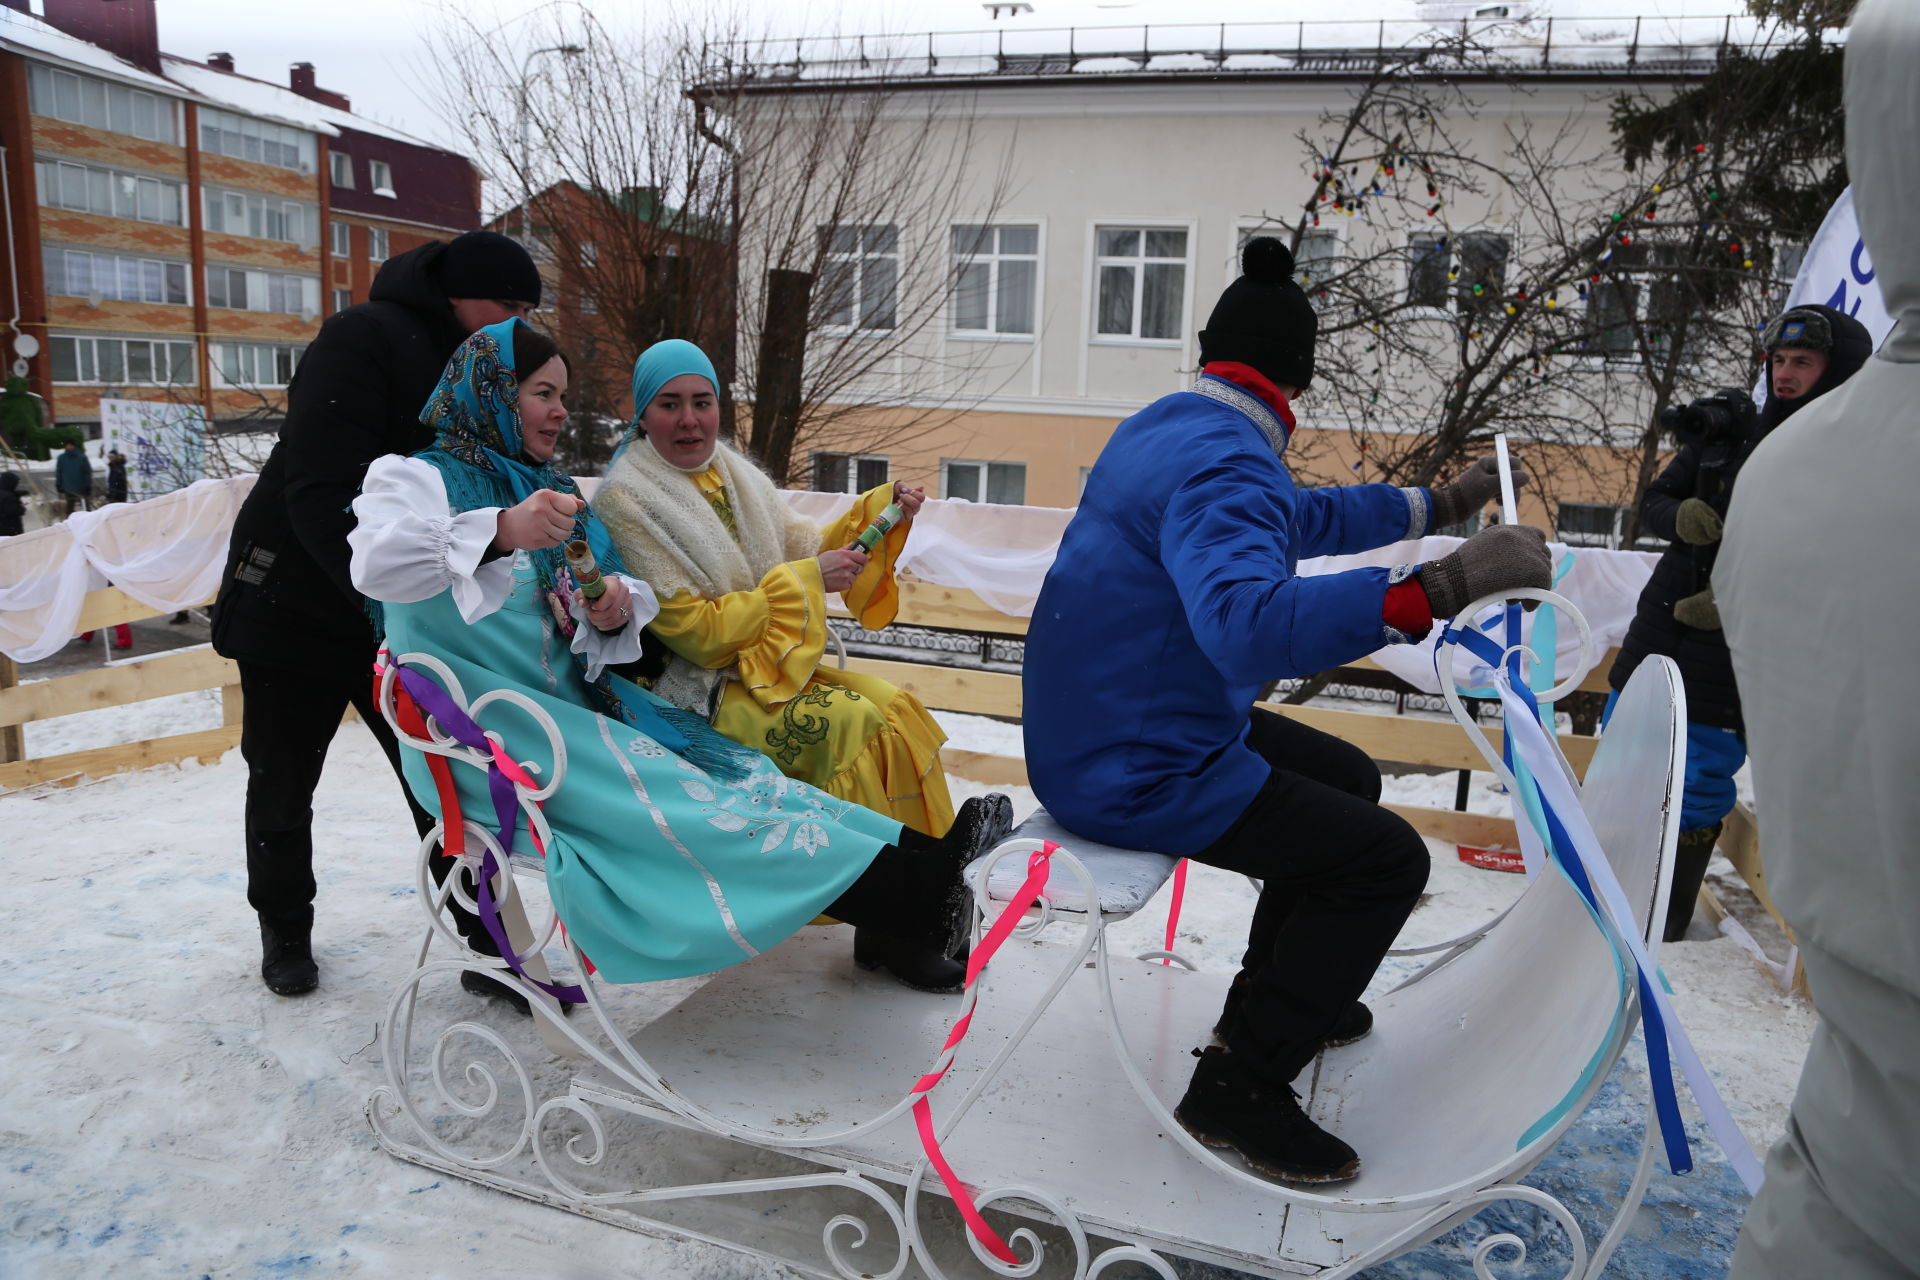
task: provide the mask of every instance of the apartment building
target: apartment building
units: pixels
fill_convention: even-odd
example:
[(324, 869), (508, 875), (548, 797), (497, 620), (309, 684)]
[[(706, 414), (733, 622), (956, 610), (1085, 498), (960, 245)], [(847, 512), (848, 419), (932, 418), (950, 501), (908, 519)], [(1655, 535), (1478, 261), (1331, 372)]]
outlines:
[[(1498, 7), (1420, 2), (1421, 20), (1375, 20), (1369, 9), (1300, 22), (1154, 24), (1073, 29), (1036, 26), (1045, 16), (1015, 13), (994, 30), (743, 43), (716, 59), (713, 100), (750, 132), (759, 118), (784, 122), (827, 95), (881, 95), (901, 130), (944, 130), (947, 152), (967, 148), (976, 159), (946, 200), (901, 191), (901, 215), (819, 230), (832, 244), (825, 290), (847, 301), (813, 340), (897, 340), (901, 357), (874, 370), (874, 401), (906, 426), (896, 446), (875, 430), (857, 452), (814, 444), (814, 487), (860, 489), (891, 476), (974, 501), (1070, 506), (1115, 424), (1141, 406), (1189, 384), (1198, 366), (1198, 334), (1252, 234), (1290, 235), (1320, 166), (1300, 140), (1325, 130), (1324, 118), (1430, 25), (1499, 20), (1483, 37), (1500, 72), (1471, 88), (1477, 110), (1446, 122), (1458, 146), (1495, 162), (1514, 159), (1514, 139), (1531, 126), (1566, 130), (1566, 145), (1591, 162), (1568, 167), (1569, 184), (1622, 180), (1606, 128), (1609, 102), (1621, 92), (1687, 83), (1706, 73), (1727, 43), (1752, 35), (1744, 15), (1642, 21), (1625, 0), (1626, 18), (1552, 19), (1552, 0)], [(1324, 208), (1301, 245), (1298, 276), (1310, 283), (1324, 264), (1398, 245), (1402, 291), (1442, 333), (1463, 314), (1466, 271), (1499, 281), (1511, 249), (1540, 234), (1551, 210), (1523, 206), (1492, 184), (1389, 217)], [(1553, 483), (1525, 497), (1522, 516), (1594, 545), (1613, 541), (1621, 510), (1635, 492), (1637, 455), (1602, 448), (1550, 469)], [(1292, 452), (1297, 477), (1321, 484), (1378, 478), (1348, 432), (1319, 429), (1310, 393)], [(944, 262), (950, 293), (909, 341), (890, 337), (924, 309), (907, 284), (915, 263)], [(1626, 394), (1615, 409), (1621, 439), (1637, 438), (1646, 408)], [(1562, 305), (1603, 307), (1607, 290), (1583, 286)], [(743, 244), (743, 288), (753, 288), (765, 265)], [(1610, 353), (1593, 350), (1579, 360), (1600, 377)], [(772, 167), (744, 181), (781, 183), (778, 147)], [(1377, 431), (1417, 433), (1420, 423), (1379, 421)], [(917, 382), (883, 386), (896, 367)], [(938, 226), (916, 212), (942, 208)]]
[(354, 114), (347, 98), (317, 86), (312, 64), (296, 64), (284, 85), (243, 75), (225, 53), (194, 61), (159, 50), (154, 0), (45, 0), (43, 19), (24, 12), (24, 0), (0, 0), (0, 147), (4, 147), (8, 254), (1, 294), (14, 308), (7, 360), (46, 402), (55, 422), (97, 431), (102, 397), (196, 403), (215, 421), (271, 429), (284, 409), (284, 390), (324, 316), (366, 298), (373, 275), (387, 256), (479, 226), (479, 176), (466, 159)]

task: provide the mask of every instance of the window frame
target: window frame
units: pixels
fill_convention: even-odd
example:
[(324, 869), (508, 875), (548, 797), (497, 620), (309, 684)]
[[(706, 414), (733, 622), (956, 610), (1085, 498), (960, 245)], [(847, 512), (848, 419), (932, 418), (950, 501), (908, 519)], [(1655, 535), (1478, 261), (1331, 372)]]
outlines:
[[(217, 185), (203, 185), (203, 217), (208, 231), (223, 235), (234, 235), (304, 248), (318, 248), (320, 215), (318, 203), (290, 199), (266, 193), (241, 190)], [(297, 211), (301, 222), (301, 239), (268, 234), (270, 219), (277, 215), (284, 221), (291, 211)], [(215, 211), (218, 210), (218, 221), (224, 224), (231, 218), (231, 202), (238, 202), (246, 228), (234, 230), (224, 225), (215, 226)], [(260, 234), (253, 230), (256, 203), (258, 207)]]
[[(855, 454), (839, 453), (826, 450), (815, 450), (810, 454), (808, 476), (814, 492), (842, 493), (851, 495), (864, 493), (869, 489), (892, 480), (890, 455)], [(837, 461), (842, 467), (841, 485), (846, 487), (823, 489), (818, 484), (821, 465), (829, 460)], [(874, 485), (861, 485), (860, 480), (860, 466), (866, 463), (878, 463), (885, 469), (886, 475)]]
[(369, 226), (365, 229), (367, 233), (367, 259), (373, 263), (382, 263), (392, 256), (390, 234), (389, 229)]
[[(304, 343), (270, 343), (224, 340), (210, 343), (209, 366), (214, 387), (218, 389), (273, 390), (283, 389), (289, 385), (309, 345)], [(282, 353), (287, 353), (287, 370), (285, 378), (277, 381), (262, 381), (234, 380), (227, 373), (223, 362), (230, 348), (235, 355), (237, 363), (252, 363), (257, 371), (261, 360), (267, 360), (275, 365), (273, 373), (278, 378), (278, 365)]]
[(357, 190), (352, 155), (346, 152), (330, 148), (328, 153), (329, 159), (329, 185), (333, 190)]
[[(199, 110), (200, 143), (201, 149), (215, 154), (305, 174), (314, 174), (318, 161), (318, 140), (314, 132), (234, 112), (204, 106)], [(278, 155), (281, 148), (292, 149), (294, 163), (288, 163)], [(248, 140), (256, 144), (249, 155)], [(238, 143), (228, 144), (228, 138), (238, 139)], [(267, 158), (271, 147), (276, 158)]]
[[(953, 278), (947, 303), (946, 336), (949, 340), (972, 342), (1001, 342), (1035, 344), (1039, 342), (1043, 310), (1047, 240), (1046, 219), (1038, 217), (998, 216), (987, 222), (954, 218), (947, 225), (947, 251)], [(1030, 261), (1034, 264), (1029, 329), (1024, 332), (998, 329), (999, 265), (1002, 261)], [(989, 266), (988, 311), (992, 327), (985, 329), (963, 329), (958, 324), (959, 271), (962, 267), (984, 261)], [(954, 233), (964, 227), (986, 227), (995, 234), (995, 250), (986, 254), (961, 254), (953, 245)], [(1032, 228), (1035, 233), (1035, 248), (1031, 254), (1001, 252), (998, 246), (999, 232), (1007, 228)]]
[(329, 253), (331, 257), (346, 260), (352, 257), (351, 224), (335, 220), (329, 223)]
[[(1306, 294), (1316, 311), (1323, 311), (1336, 305), (1335, 298), (1322, 300), (1316, 297), (1311, 278), (1303, 278), (1303, 270), (1309, 263), (1340, 262), (1346, 257), (1347, 239), (1345, 226), (1308, 227), (1302, 238), (1303, 249), (1309, 240), (1333, 244), (1335, 251), (1329, 258), (1296, 259), (1294, 279)], [(1268, 234), (1284, 243), (1292, 236), (1294, 226), (1264, 219), (1235, 221), (1232, 230), (1231, 252), (1225, 264), (1228, 282), (1239, 278), (1241, 254), (1247, 241), (1259, 235)]]
[[(97, 386), (184, 387), (197, 386), (198, 340), (184, 340), (167, 336), (133, 336), (48, 333), (49, 378), (55, 385), (76, 386)], [(126, 355), (129, 343), (147, 347), (149, 369), (155, 367), (152, 354), (155, 347), (165, 352), (167, 375), (165, 379), (136, 380), (126, 376), (131, 365)], [(118, 343), (119, 377), (98, 376), (102, 373), (99, 348), (100, 343)], [(61, 379), (55, 373), (62, 361), (61, 343), (71, 343), (73, 370), (77, 376), (88, 367), (95, 376)], [(182, 358), (188, 378), (176, 381), (173, 374)], [(185, 348), (184, 356), (173, 353), (175, 347)], [(81, 357), (82, 344), (85, 344), (86, 358), (84, 364)]]
[(397, 198), (391, 163), (384, 160), (368, 158), (369, 187), (373, 195), (390, 198)]
[[(816, 323), (816, 332), (831, 336), (882, 336), (897, 333), (900, 328), (902, 244), (906, 235), (897, 221), (850, 224), (845, 226), (823, 225), (817, 229), (823, 240), (821, 252), (821, 293), (815, 297), (814, 306), (825, 305), (825, 287), (833, 283), (830, 278), (834, 263), (851, 261), (855, 266), (848, 286), (850, 323), (842, 326), (822, 319)], [(889, 323), (881, 328), (862, 325), (866, 270), (862, 263), (889, 259), (893, 264)], [(884, 230), (894, 233), (891, 252), (871, 252), (864, 247), (869, 233)], [(832, 236), (841, 231), (856, 232), (862, 246), (851, 253), (832, 249)]]
[[(152, 257), (62, 245), (44, 245), (42, 255), (44, 288), (47, 295), (90, 299), (97, 294), (101, 299), (163, 306), (192, 306), (194, 298), (190, 263), (182, 260)], [(68, 260), (73, 254), (89, 259), (85, 269), (91, 287), (85, 292), (74, 291), (71, 286), (73, 264)], [(141, 286), (140, 296), (129, 297), (121, 287), (124, 283), (127, 264), (132, 264)], [(101, 260), (112, 264), (115, 290), (111, 292), (98, 288)], [(148, 268), (158, 268), (159, 297), (146, 296), (146, 286), (149, 280)], [(167, 298), (169, 276), (177, 273), (181, 296), (177, 301)]]
[[(1087, 345), (1158, 348), (1180, 350), (1186, 347), (1191, 337), (1196, 270), (1197, 220), (1156, 217), (1100, 217), (1089, 220), (1087, 271)], [(1173, 337), (1140, 337), (1145, 287), (1145, 266), (1149, 263), (1172, 263), (1176, 261), (1182, 266), (1183, 279), (1180, 294), (1180, 310)], [(1137, 266), (1133, 292), (1132, 333), (1127, 335), (1100, 332), (1100, 292), (1103, 267), (1124, 265)], [(1157, 231), (1179, 231), (1185, 234), (1184, 256), (1179, 259), (1145, 257), (1145, 235)], [(1130, 258), (1101, 253), (1100, 235), (1101, 231), (1137, 231), (1141, 234), (1140, 253)]]
[[(96, 165), (54, 154), (34, 155), (36, 202), (41, 206), (163, 226), (189, 227), (185, 181), (116, 166)], [(143, 197), (152, 192), (157, 201), (159, 191), (172, 187), (174, 208), (179, 220), (141, 216)], [(78, 206), (62, 202), (69, 179), (64, 170), (77, 171), (86, 202)], [(122, 212), (120, 206), (124, 196), (132, 201), (129, 211)], [(106, 209), (93, 207), (104, 193)]]
[[(210, 262), (205, 267), (205, 295), (208, 307), (265, 315), (320, 316), (322, 283), (319, 276), (300, 273), (271, 271), (263, 269)], [(301, 299), (300, 308), (292, 310), (276, 309), (270, 303), (276, 284), (284, 298), (289, 282), (298, 282)], [(234, 274), (242, 277), (248, 305), (235, 306), (231, 303)], [(255, 294), (253, 277), (262, 277), (260, 295), (268, 300), (268, 305), (257, 307), (250, 305)], [(227, 278), (218, 290), (213, 286), (214, 272), (226, 273)], [(228, 299), (224, 303), (216, 298)]]
[[(1028, 505), (1026, 498), (1028, 463), (1022, 461), (942, 457), (940, 461), (940, 486), (942, 499), (954, 497), (950, 480), (952, 469), (961, 467), (977, 469), (979, 498), (961, 499), (981, 505)], [(991, 490), (993, 467), (1018, 468), (1020, 475), (1021, 496), (1019, 501), (1014, 503), (997, 502), (986, 496)]]
[[(176, 99), (39, 62), (28, 62), (30, 109), (32, 113), (112, 133), (175, 146), (181, 145), (180, 104)], [(153, 103), (153, 121), (166, 120), (166, 136), (138, 132), (141, 99)], [(87, 119), (85, 84), (101, 87), (102, 123)], [(59, 108), (59, 77), (75, 82), (73, 115), (63, 114)], [(116, 124), (116, 99), (122, 104), (121, 127)]]
[[(1408, 261), (1405, 288), (1407, 301), (1416, 313), (1428, 317), (1458, 318), (1483, 308), (1496, 308), (1504, 304), (1507, 273), (1513, 262), (1516, 237), (1513, 231), (1484, 227), (1460, 230), (1418, 229), (1407, 232)], [(1414, 295), (1415, 247), (1419, 242), (1479, 240), (1490, 238), (1504, 241), (1505, 251), (1499, 262), (1499, 278), (1494, 289), (1484, 296), (1484, 301), (1469, 305), (1466, 300), (1473, 297), (1471, 280), (1443, 278), (1452, 273), (1446, 269), (1458, 254), (1456, 249), (1448, 249), (1440, 283), (1445, 301), (1438, 305), (1417, 300)]]

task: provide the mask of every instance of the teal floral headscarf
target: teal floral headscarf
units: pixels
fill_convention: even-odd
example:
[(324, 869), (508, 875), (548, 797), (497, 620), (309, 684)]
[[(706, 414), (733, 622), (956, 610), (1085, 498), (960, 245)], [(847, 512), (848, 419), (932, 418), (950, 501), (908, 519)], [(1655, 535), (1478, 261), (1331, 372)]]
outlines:
[[(519, 383), (514, 371), (514, 338), (526, 322), (514, 319), (477, 329), (456, 350), (419, 419), (434, 431), (434, 446), (415, 455), (441, 472), (454, 511), (514, 506), (542, 488), (577, 496), (577, 483), (551, 461), (535, 464), (524, 457), (522, 426), (517, 405)], [(605, 671), (588, 686), (597, 710), (630, 725), (709, 772), (726, 779), (744, 776), (752, 756), (712, 730), (704, 719), (665, 704), (613, 672)], [(562, 626), (573, 625), (566, 607), (576, 586), (560, 546), (527, 552)], [(626, 573), (625, 566), (603, 522), (583, 503), (569, 539), (587, 541), (603, 573)], [(584, 679), (587, 657), (575, 654)]]

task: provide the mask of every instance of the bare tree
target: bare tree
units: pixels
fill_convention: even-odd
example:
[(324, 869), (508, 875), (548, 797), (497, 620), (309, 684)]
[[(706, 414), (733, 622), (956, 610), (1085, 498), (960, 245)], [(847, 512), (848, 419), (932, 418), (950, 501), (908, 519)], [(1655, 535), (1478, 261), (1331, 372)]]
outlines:
[(752, 404), (750, 416), (724, 404), (730, 433), (780, 481), (793, 481), (808, 448), (855, 454), (928, 432), (971, 405), (928, 392), (961, 381), (945, 376), (948, 357), (944, 344), (921, 341), (944, 313), (954, 282), (949, 249), (933, 242), (954, 220), (991, 218), (1005, 181), (989, 179), (980, 198), (966, 199), (981, 160), (966, 102), (872, 86), (815, 94), (769, 73), (764, 46), (701, 11), (654, 12), (644, 32), (617, 33), (582, 5), (540, 11), (506, 44), (461, 10), (445, 10), (429, 77), (438, 110), (507, 193), (505, 230), (526, 232), (562, 281), (562, 296), (585, 299), (561, 337), (591, 333), (611, 369), (665, 336), (687, 337), (709, 351), (724, 384)]

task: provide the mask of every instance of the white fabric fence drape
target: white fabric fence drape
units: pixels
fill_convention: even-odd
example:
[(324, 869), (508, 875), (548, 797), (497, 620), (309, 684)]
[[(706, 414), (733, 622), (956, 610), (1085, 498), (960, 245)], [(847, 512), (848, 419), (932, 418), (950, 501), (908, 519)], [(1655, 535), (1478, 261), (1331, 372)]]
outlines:
[[(47, 657), (70, 640), (85, 594), (110, 582), (159, 612), (201, 603), (217, 589), (233, 518), (256, 477), (203, 481), (156, 499), (76, 514), (64, 524), (0, 541), (0, 650), (23, 664)], [(933, 500), (923, 506), (899, 566), (903, 577), (972, 591), (990, 606), (1012, 616), (1029, 617), (1072, 510)], [(1621, 641), (1656, 558), (1649, 553), (1555, 546), (1556, 570), (1565, 569), (1554, 588), (1582, 610), (1594, 631), (1596, 657)], [(1303, 561), (1302, 574), (1328, 573), (1359, 566), (1419, 563), (1442, 556), (1459, 544), (1459, 539), (1432, 537), (1363, 554)], [(1381, 665), (1420, 689), (1436, 692), (1430, 639), (1425, 644), (1384, 648), (1373, 656)], [(789, 491), (784, 495), (797, 510), (823, 524), (850, 506), (852, 495)], [(1571, 626), (1557, 626), (1556, 679), (1573, 675), (1577, 639)]]
[(159, 613), (204, 603), (218, 588), (234, 517), (257, 477), (251, 474), (226, 479), (201, 481), (183, 489), (135, 504), (116, 503), (91, 512), (77, 512), (61, 524), (0, 541), (0, 652), (20, 663), (35, 662), (58, 651), (73, 635), (86, 593), (111, 584)]

